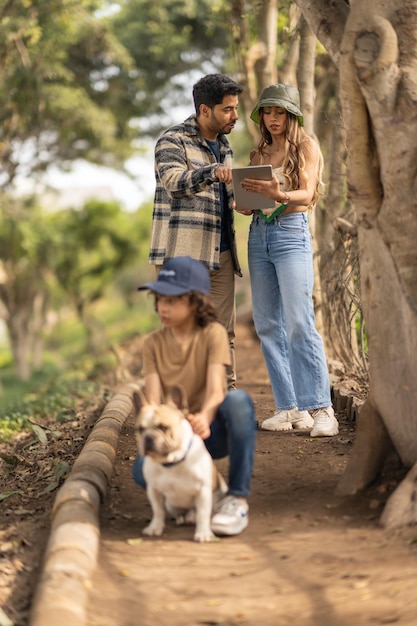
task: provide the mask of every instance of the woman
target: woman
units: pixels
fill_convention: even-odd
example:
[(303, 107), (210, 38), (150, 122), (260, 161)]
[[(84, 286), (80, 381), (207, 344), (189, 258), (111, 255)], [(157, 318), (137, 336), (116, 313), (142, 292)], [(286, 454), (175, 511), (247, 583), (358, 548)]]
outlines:
[(338, 425), (331, 403), (329, 377), (322, 339), (316, 330), (312, 293), (314, 280), (311, 241), (307, 213), (317, 202), (321, 185), (322, 157), (318, 143), (304, 131), (298, 90), (292, 85), (271, 85), (264, 90), (251, 114), (251, 119), (260, 125), (261, 139), (257, 149), (250, 153), (250, 165), (271, 164), (273, 169), (272, 180), (245, 179), (241, 184), (247, 191), (260, 193), (276, 202), (276, 208), (269, 212), (241, 210), (239, 212), (253, 215), (249, 236), (248, 254), (255, 328), (261, 343), (278, 412), (261, 424), (264, 430), (290, 430), (294, 428), (309, 430), (312, 437), (333, 436), (338, 433)]

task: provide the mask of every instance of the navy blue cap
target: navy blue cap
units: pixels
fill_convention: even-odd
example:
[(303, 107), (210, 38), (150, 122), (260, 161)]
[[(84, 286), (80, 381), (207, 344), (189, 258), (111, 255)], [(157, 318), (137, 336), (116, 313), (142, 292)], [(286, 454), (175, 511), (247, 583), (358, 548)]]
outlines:
[(138, 290), (143, 290), (148, 289), (156, 293), (167, 296), (178, 296), (193, 291), (208, 294), (210, 290), (210, 276), (207, 268), (203, 263), (188, 256), (184, 256), (167, 260), (163, 265), (155, 282), (148, 283), (138, 288)]

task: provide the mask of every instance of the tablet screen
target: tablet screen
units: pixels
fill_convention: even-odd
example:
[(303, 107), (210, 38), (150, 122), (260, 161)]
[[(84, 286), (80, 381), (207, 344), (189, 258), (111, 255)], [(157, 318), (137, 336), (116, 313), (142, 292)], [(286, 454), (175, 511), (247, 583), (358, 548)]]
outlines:
[(232, 176), (234, 195), (237, 209), (247, 209), (251, 210), (262, 209), (270, 209), (275, 207), (275, 201), (255, 192), (249, 192), (243, 189), (240, 183), (244, 178), (256, 178), (269, 181), (272, 177), (272, 165), (256, 165), (237, 168), (232, 168)]

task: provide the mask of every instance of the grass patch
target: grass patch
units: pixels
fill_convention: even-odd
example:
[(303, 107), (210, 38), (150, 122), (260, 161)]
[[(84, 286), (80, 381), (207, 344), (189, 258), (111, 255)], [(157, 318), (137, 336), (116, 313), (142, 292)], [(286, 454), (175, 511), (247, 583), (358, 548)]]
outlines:
[(57, 422), (67, 421), (75, 418), (76, 409), (82, 401), (90, 399), (99, 389), (98, 383), (90, 379), (86, 373), (80, 370), (75, 370), (70, 372), (62, 372), (52, 377), (44, 371), (27, 384), (15, 385), (15, 389), (19, 388), (21, 393), (19, 399), (10, 397), (7, 405), (2, 407), (0, 414), (0, 440), (11, 440), (17, 433), (30, 428), (31, 422), (41, 422), (47, 418), (54, 417)]
[(114, 354), (109, 350), (111, 345), (120, 344), (150, 331), (159, 324), (154, 308), (153, 299), (138, 295), (138, 305), (127, 306), (120, 297), (111, 298), (99, 303), (91, 310), (99, 338), (99, 342), (96, 351), (86, 351), (86, 331), (73, 313), (67, 312), (61, 316), (57, 324), (45, 338), (45, 345), (42, 368), (34, 373), (29, 381), (21, 381), (16, 375), (9, 350), (4, 347), (0, 353), (0, 396), (1, 400), (0, 417), (0, 440), (10, 440), (18, 433), (29, 428), (31, 421), (41, 422), (45, 419), (53, 417), (58, 421), (65, 419), (73, 419), (76, 408), (84, 399), (91, 403), (107, 373), (115, 369), (117, 365)]

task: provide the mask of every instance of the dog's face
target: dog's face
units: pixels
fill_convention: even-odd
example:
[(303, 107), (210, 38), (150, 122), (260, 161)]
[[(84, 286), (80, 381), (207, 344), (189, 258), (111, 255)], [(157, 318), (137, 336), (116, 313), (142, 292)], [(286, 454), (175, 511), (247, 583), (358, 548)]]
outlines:
[(133, 404), (136, 415), (136, 422), (135, 429), (139, 455), (148, 455), (158, 462), (164, 462), (167, 456), (180, 448), (184, 434), (182, 423), (185, 418), (186, 409), (183, 402), (182, 390), (175, 388), (171, 392), (165, 404), (157, 405), (151, 405), (147, 403), (146, 399), (141, 392), (133, 392)]

